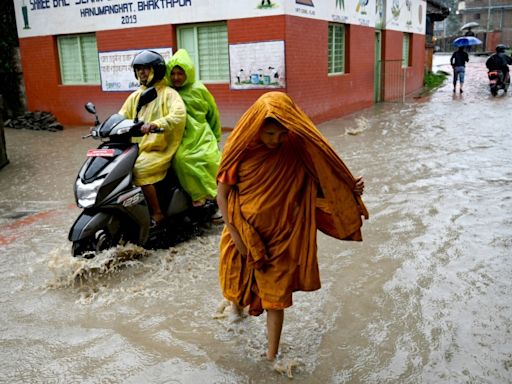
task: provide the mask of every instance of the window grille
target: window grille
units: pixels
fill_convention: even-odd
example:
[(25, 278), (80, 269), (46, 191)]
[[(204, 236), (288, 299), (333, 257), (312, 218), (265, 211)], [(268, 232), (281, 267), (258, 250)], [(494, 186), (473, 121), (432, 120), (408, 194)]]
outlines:
[(98, 55), (96, 42), (96, 38), (94, 34), (85, 34), (81, 35), (58, 36), (57, 39), (62, 84), (100, 84), (100, 79)]
[(186, 49), (191, 57), (195, 66), (197, 79), (206, 82), (229, 82), (229, 65), (228, 42), (227, 27), (226, 23), (215, 23), (209, 24), (181, 27), (177, 28), (178, 40), (178, 47)]

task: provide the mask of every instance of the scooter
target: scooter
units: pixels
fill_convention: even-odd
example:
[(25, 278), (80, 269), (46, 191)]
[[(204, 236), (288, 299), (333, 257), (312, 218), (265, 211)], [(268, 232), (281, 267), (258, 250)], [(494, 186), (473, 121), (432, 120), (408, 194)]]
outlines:
[(504, 79), (504, 75), (502, 71), (500, 70), (490, 70), (488, 73), (490, 91), (493, 96), (497, 96), (499, 89), (503, 89), (505, 93), (507, 92), (510, 82), (510, 78), (506, 79)]
[(168, 247), (201, 233), (203, 228), (210, 220), (217, 208), (216, 203), (208, 201), (205, 206), (198, 208), (193, 207), (190, 198), (179, 184), (176, 177), (170, 168), (165, 179), (155, 185), (160, 204), (165, 217), (164, 221), (152, 229), (149, 206), (141, 188), (133, 185), (133, 169), (138, 153), (138, 144), (131, 142), (131, 138), (144, 135), (140, 130), (144, 122), (138, 120), (138, 115), (142, 107), (157, 98), (156, 91), (152, 86), (141, 94), (136, 110), (135, 120), (125, 119), (121, 114), (113, 114), (102, 123), (99, 122), (95, 106), (90, 101), (85, 107), (88, 112), (95, 115), (95, 124), (84, 138), (91, 137), (103, 142), (95, 149), (90, 149), (87, 153), (88, 158), (83, 164), (75, 181), (74, 192), (77, 206), (83, 210), (70, 229), (68, 238), (72, 243), (72, 255), (91, 258), (97, 253), (120, 244), (132, 243), (151, 249)]

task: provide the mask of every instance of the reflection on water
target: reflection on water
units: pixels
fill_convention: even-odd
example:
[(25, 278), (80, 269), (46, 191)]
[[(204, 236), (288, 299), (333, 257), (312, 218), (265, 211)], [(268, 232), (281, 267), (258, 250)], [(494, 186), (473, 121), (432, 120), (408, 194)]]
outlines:
[[(490, 97), (482, 59), (471, 57), (463, 95), (453, 94), (450, 81), (430, 98), (402, 104), (383, 104), (340, 120), (322, 124), (321, 128), (354, 173), (364, 175), (366, 182), (365, 200), (372, 218), (363, 226), (364, 243), (343, 243), (319, 234), (319, 259), (323, 289), (316, 292), (295, 294), (293, 307), (286, 311), (279, 373), (260, 356), (266, 349), (264, 316), (237, 319), (224, 309), (217, 278), (219, 227), (211, 227), (204, 236), (166, 250), (148, 251), (132, 245), (107, 251), (92, 260), (71, 259), (67, 231), (79, 211), (73, 207), (72, 184), (87, 148), (95, 143), (80, 141), (81, 130), (50, 132), (6, 131), (10, 165), (0, 172), (0, 213), (1, 293), (0, 382), (13, 383), (289, 383), (288, 373), (299, 383), (512, 383), (511, 274), (512, 221), (509, 214), (512, 197), (512, 139), (506, 108), (510, 106), (510, 96)], [(452, 70), (441, 61), (440, 68)]]

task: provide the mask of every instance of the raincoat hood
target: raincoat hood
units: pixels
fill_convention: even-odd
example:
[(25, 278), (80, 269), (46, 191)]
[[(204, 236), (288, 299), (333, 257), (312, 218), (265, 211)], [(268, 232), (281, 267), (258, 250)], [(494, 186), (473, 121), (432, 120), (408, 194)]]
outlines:
[(179, 49), (171, 58), (167, 63), (166, 78), (171, 87), (173, 86), (171, 78), (171, 72), (174, 67), (177, 66), (181, 67), (185, 72), (187, 77), (182, 87), (183, 88), (192, 85), (195, 81), (195, 70), (193, 62), (188, 52), (184, 49)]
[[(361, 241), (362, 216), (368, 217), (368, 213), (360, 197), (354, 191), (356, 180), (310, 119), (284, 92), (268, 92), (259, 98), (244, 114), (231, 134), (225, 146), (218, 176), (220, 182), (231, 186), (227, 198), (227, 208), (224, 220), (235, 228), (247, 250), (243, 256), (239, 251), (229, 228), (225, 226), (220, 242), (219, 279), (223, 294), (226, 298), (242, 307), (249, 305), (249, 314), (258, 316), (265, 309), (283, 309), (292, 305), (292, 293), (296, 291), (314, 291), (321, 287), (317, 256), (317, 229), (337, 239)], [(273, 148), (266, 146), (261, 139), (261, 128), (266, 118), (273, 118), (289, 131), (279, 147)]]
[(219, 174), (228, 170), (240, 161), (245, 149), (254, 145), (259, 139), (260, 129), (266, 118), (274, 118), (284, 127), (298, 137), (305, 152), (311, 161), (311, 165), (326, 199), (321, 200), (326, 203), (330, 215), (333, 219), (334, 232), (326, 229), (326, 233), (332, 233), (336, 232), (342, 236), (333, 236), (341, 239), (351, 234), (356, 229), (360, 227), (360, 216), (369, 217), (368, 212), (360, 196), (352, 192), (357, 180), (331, 146), (323, 137), (309, 117), (296, 105), (288, 95), (282, 92), (268, 92), (263, 95), (245, 112), (228, 138), (224, 150), (223, 158), (219, 170)]
[(189, 194), (194, 202), (216, 197), (216, 175), (220, 159), (220, 152), (218, 146), (221, 136), (221, 127), (219, 113), (213, 96), (201, 81), (196, 81), (193, 61), (185, 49), (180, 49), (166, 62), (167, 70), (166, 79), (169, 85), (174, 88), (171, 78), (171, 72), (174, 67), (178, 66), (185, 72), (186, 78), (182, 86), (176, 89), (186, 105), (187, 113), (186, 129), (181, 143), (173, 161), (173, 167), (180, 183), (184, 190)]

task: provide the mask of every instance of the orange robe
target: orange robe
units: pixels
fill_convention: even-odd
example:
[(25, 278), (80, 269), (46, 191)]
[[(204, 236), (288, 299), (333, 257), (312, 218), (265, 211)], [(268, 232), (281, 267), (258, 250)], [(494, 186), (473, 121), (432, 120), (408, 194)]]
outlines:
[[(229, 232), (225, 227), (221, 238), (219, 272), (220, 283), (224, 296), (242, 306), (250, 305), (250, 313), (257, 315), (264, 309), (282, 309), (292, 305), (292, 292), (297, 291), (311, 291), (321, 288), (317, 259), (316, 232), (317, 228), (338, 239), (362, 240), (360, 229), (362, 222), (361, 216), (369, 216), (360, 198), (352, 192), (356, 181), (345, 165), (309, 119), (286, 94), (279, 92), (270, 92), (263, 95), (242, 117), (226, 143), (218, 176), (219, 180), (233, 186), (228, 197), (228, 221), (236, 227), (248, 249), (248, 255), (244, 258), (237, 250)], [(269, 149), (259, 140), (259, 131), (266, 117), (273, 117), (290, 131), (279, 149)]]

